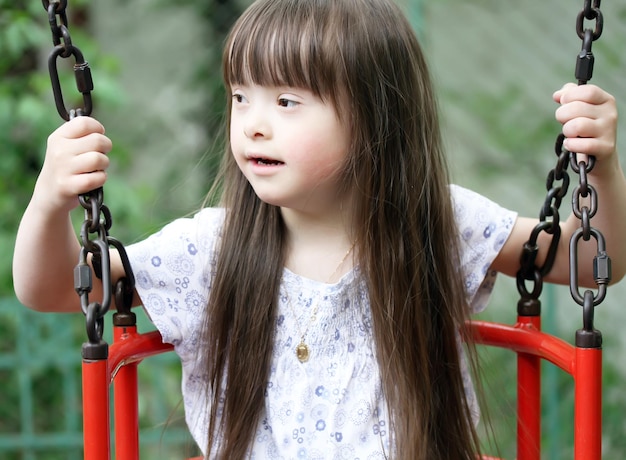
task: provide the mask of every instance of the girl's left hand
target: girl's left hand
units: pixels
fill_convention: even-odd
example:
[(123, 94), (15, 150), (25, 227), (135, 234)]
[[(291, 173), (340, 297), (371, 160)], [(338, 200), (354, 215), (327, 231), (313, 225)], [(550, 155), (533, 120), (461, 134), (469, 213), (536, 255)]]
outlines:
[(569, 82), (553, 94), (553, 99), (562, 105), (555, 112), (556, 119), (563, 125), (562, 131), (566, 138), (563, 145), (568, 151), (584, 154), (593, 155), (603, 163), (608, 159), (613, 158), (617, 161), (616, 155), (617, 109), (614, 97), (597, 86), (589, 84), (585, 85), (578, 85)]

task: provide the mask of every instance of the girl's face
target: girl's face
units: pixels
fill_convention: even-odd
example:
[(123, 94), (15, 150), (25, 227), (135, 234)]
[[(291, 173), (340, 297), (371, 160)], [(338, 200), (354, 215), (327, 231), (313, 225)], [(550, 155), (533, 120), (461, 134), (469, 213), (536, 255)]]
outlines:
[(350, 145), (349, 133), (344, 124), (340, 122), (333, 106), (306, 90), (287, 87), (268, 87), (256, 85), (234, 85), (232, 89), (232, 105), (230, 129), (231, 148), (237, 164), (250, 183), (260, 199), (270, 204), (305, 212), (327, 212), (330, 207), (337, 207), (342, 200), (340, 177)]

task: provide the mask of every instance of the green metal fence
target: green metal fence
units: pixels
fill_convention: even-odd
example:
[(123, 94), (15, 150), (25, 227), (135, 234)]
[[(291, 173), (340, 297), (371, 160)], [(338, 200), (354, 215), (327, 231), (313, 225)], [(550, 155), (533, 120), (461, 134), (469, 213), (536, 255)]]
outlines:
[[(0, 299), (0, 458), (8, 460), (60, 459), (71, 460), (82, 458), (82, 411), (80, 346), (84, 340), (84, 318), (79, 314), (44, 314), (31, 311), (21, 306), (16, 299)], [(160, 459), (184, 458), (196, 454), (192, 441), (185, 427), (181, 407), (179, 362), (173, 352), (147, 359), (139, 368), (140, 395), (139, 406), (141, 458)], [(151, 329), (146, 317), (138, 310), (140, 331)]]

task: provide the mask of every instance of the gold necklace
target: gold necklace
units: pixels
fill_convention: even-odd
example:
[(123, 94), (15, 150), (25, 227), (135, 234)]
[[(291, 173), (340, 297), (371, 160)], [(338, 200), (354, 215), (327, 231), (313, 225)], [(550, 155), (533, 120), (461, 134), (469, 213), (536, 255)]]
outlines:
[[(307, 328), (302, 333), (302, 329), (288, 293), (287, 294), (287, 302), (292, 313), (298, 329), (298, 333), (300, 334), (300, 340), (295, 349), (295, 353), (298, 359), (302, 364), (308, 361), (310, 357), (310, 349), (305, 340), (310, 328), (316, 321), (319, 308), (319, 302), (315, 307), (313, 312), (308, 322)], [(355, 246), (354, 242), (347, 251), (333, 272), (325, 282), (325, 284), (329, 284), (330, 282), (340, 269)]]

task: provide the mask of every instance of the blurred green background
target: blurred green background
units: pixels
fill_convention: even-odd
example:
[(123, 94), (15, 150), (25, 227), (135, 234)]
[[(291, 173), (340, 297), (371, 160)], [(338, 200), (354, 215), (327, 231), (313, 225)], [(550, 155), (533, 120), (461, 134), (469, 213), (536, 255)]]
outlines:
[[(249, 0), (149, 0), (97, 2), (70, 0), (68, 9), (71, 37), (91, 64), (95, 87), (93, 116), (103, 121), (115, 145), (104, 201), (114, 214), (111, 234), (128, 244), (148, 235), (172, 219), (198, 209), (214, 175), (224, 103), (218, 66), (224, 33)], [(435, 2), (401, 1), (419, 34), (435, 76), (454, 180), (526, 215), (537, 216), (545, 194), (545, 177), (554, 163), (553, 144), (560, 127), (553, 117), (552, 91), (573, 78), (574, 61), (581, 45), (573, 27), (584, 0), (525, 0), (439, 0)], [(83, 315), (38, 314), (25, 309), (14, 300), (10, 270), (15, 232), (42, 162), (47, 137), (61, 122), (52, 99), (45, 59), (52, 47), (47, 18), (40, 1), (0, 1), (0, 459), (82, 459), (80, 372), (80, 344), (85, 340)], [(181, 416), (179, 385), (180, 371), (175, 356), (169, 354), (147, 360), (140, 367), (141, 395), (140, 406), (142, 457), (153, 459), (182, 458), (196, 453)], [(605, 345), (603, 458), (626, 459), (626, 393), (622, 390), (625, 376), (626, 312), (621, 303), (626, 294), (624, 283), (610, 288), (608, 298), (596, 311), (596, 326), (603, 332)], [(515, 458), (515, 357), (502, 350), (482, 349), (487, 401), (497, 444), (488, 449), (510, 459)], [(626, 6), (620, 1), (604, 1), (605, 32), (593, 48), (596, 59), (594, 82), (615, 95), (620, 107), (626, 107), (626, 53)], [(565, 459), (573, 457), (573, 386), (570, 378), (546, 365), (544, 372), (544, 459)], [(544, 329), (571, 342), (582, 321), (580, 307), (571, 300), (567, 287), (550, 287), (544, 295)], [(515, 320), (517, 296), (514, 280), (501, 278), (489, 309), (480, 317), (509, 323)], [(67, 105), (79, 106), (71, 72), (61, 70)], [(624, 122), (620, 121), (619, 150), (625, 153)], [(146, 318), (141, 318), (142, 331), (152, 328)], [(83, 215), (76, 213), (77, 228)], [(55, 241), (41, 241), (42, 247)]]

